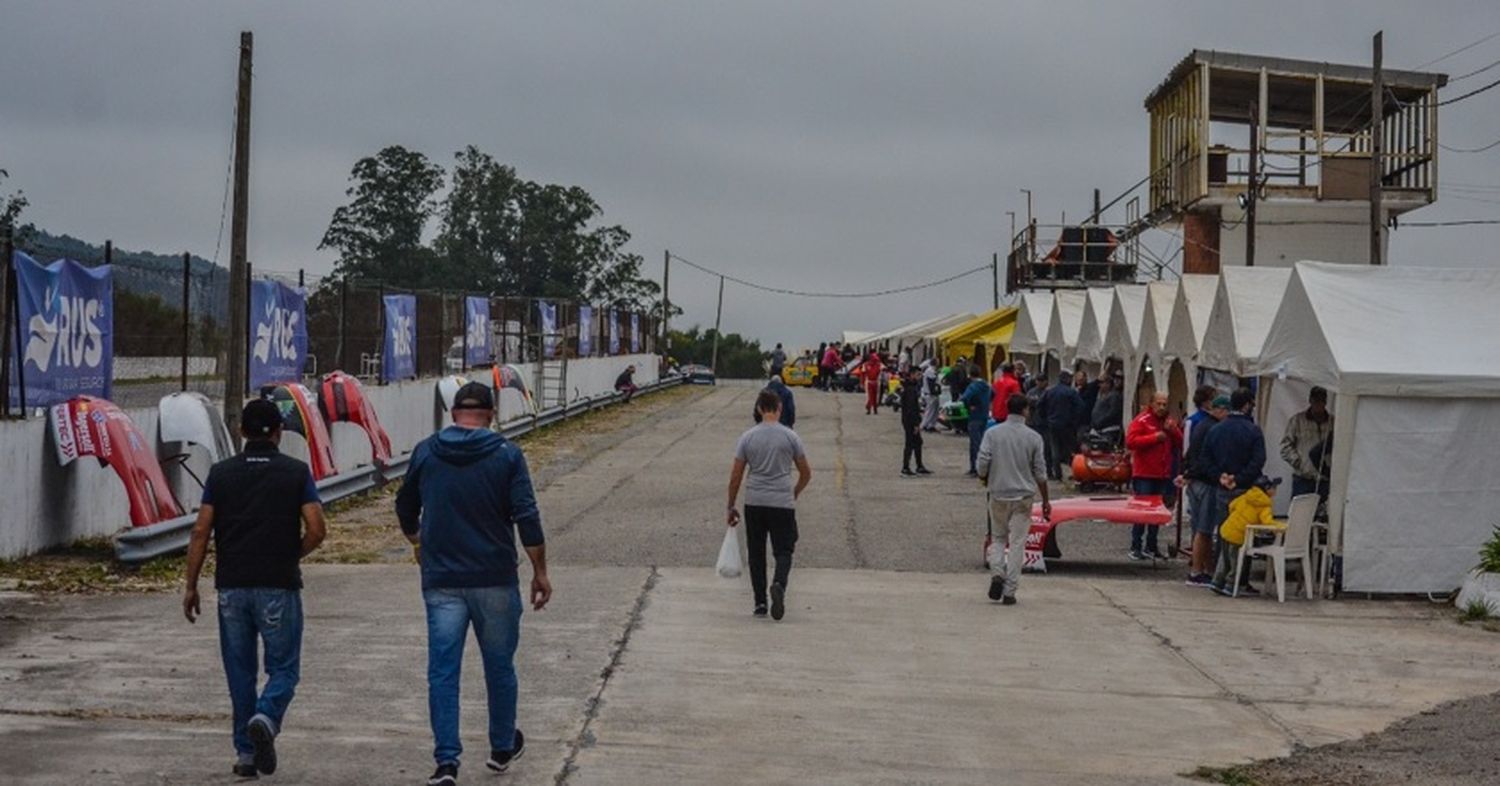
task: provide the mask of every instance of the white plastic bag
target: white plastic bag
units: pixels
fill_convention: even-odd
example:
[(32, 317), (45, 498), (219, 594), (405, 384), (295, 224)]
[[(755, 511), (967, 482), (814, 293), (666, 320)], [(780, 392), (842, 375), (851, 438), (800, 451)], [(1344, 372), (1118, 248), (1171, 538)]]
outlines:
[(729, 579), (738, 578), (741, 574), (741, 562), (740, 549), (735, 527), (726, 527), (726, 535), (720, 550), (716, 568), (719, 575), (724, 578)]

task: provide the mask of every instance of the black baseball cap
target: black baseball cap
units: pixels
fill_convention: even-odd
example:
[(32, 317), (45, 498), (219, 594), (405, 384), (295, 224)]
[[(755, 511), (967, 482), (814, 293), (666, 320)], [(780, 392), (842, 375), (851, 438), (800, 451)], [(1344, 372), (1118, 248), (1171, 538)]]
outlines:
[(244, 434), (251, 437), (268, 437), (283, 426), (283, 416), (281, 410), (275, 403), (265, 399), (254, 399), (245, 404), (241, 416), (241, 427)]
[(469, 382), (460, 387), (454, 397), (451, 411), (468, 410), (494, 410), (494, 405), (493, 393), (489, 387), (479, 382)]

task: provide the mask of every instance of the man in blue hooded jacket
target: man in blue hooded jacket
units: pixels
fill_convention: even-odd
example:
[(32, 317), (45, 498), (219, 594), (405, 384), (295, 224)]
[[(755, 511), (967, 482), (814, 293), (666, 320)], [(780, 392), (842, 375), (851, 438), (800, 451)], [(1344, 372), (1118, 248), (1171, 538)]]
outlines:
[(485, 766), (501, 773), (524, 751), (524, 737), (516, 725), (517, 679), (514, 667), (522, 608), (517, 571), (516, 532), (534, 568), (529, 592), (534, 610), (541, 610), (551, 597), (541, 520), (525, 459), (519, 447), (488, 429), (494, 414), (494, 396), (487, 386), (473, 381), (458, 389), (451, 410), (455, 424), (416, 445), (404, 481), (395, 503), (402, 531), (416, 547), (421, 569), (423, 596), (427, 612), (429, 712), (435, 743), (436, 770), (427, 783), (431, 786), (455, 786), (462, 748), (458, 734), (461, 661), (469, 626), (473, 625), (483, 662), (488, 697), (490, 757)]

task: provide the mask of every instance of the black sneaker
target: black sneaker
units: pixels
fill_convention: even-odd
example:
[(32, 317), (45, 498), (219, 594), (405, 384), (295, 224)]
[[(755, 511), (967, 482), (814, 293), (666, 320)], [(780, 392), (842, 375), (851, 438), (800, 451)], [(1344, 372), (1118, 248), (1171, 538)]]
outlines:
[(917, 474), (907, 467), (903, 467), (900, 474), (903, 476), (913, 476)]
[(785, 588), (780, 582), (773, 582), (770, 587), (771, 608), (770, 611), (772, 619), (780, 621), (783, 617), (785, 612), (784, 598), (785, 594)]
[(258, 779), (258, 772), (255, 766), (249, 763), (236, 763), (232, 769), (232, 774), (242, 779)]
[(1003, 576), (995, 575), (991, 577), (988, 592), (988, 598), (993, 601), (1000, 600), (1003, 594), (1004, 584)]
[(768, 610), (766, 604), (757, 604), (754, 609), (753, 616), (759, 618), (765, 618), (768, 614)]
[(456, 786), (457, 782), (458, 764), (440, 764), (433, 774), (427, 781), (427, 786)]
[(257, 714), (251, 718), (247, 725), (247, 733), (250, 738), (254, 749), (253, 756), (253, 765), (258, 772), (269, 775), (274, 773), (277, 768), (277, 758), (274, 741), (276, 734), (271, 721), (265, 715)]
[(914, 471), (918, 475), (929, 475), (933, 474), (931, 471), (924, 467), (920, 466)]
[(513, 750), (509, 751), (491, 751), (490, 757), (485, 764), (487, 768), (497, 773), (504, 773), (514, 761), (523, 755), (525, 746), (524, 736), (520, 729), (516, 729)]
[(1001, 604), (1007, 606), (1016, 605), (1017, 601), (1015, 595), (1006, 595), (1001, 599)]

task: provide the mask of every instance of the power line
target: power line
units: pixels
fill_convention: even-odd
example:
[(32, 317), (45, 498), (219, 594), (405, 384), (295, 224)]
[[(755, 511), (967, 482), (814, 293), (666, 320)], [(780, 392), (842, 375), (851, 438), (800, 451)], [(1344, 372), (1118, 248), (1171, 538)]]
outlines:
[(1487, 151), (1500, 145), (1500, 138), (1495, 141), (1481, 147), (1471, 148), (1457, 148), (1442, 143), (1438, 143), (1439, 147), (1444, 150), (1455, 153), (1478, 153)]
[(1500, 65), (1500, 59), (1483, 67), (1459, 76), (1452, 77), (1447, 81), (1450, 85), (1455, 82), (1486, 72)]
[(775, 294), (815, 298), (872, 298), (921, 290), (943, 285), (979, 272), (990, 271), (991, 265), (985, 264), (941, 279), (920, 284), (869, 292), (815, 292), (774, 287), (748, 281), (701, 265), (674, 254), (670, 254), (671, 258), (700, 271), (749, 288)]
[(1485, 92), (1497, 86), (1500, 86), (1500, 78), (1481, 87), (1451, 99), (1447, 99), (1440, 101), (1433, 105), (1439, 107), (1450, 105)]
[(1476, 41), (1461, 47), (1430, 61), (1417, 66), (1412, 70), (1417, 70), (1428, 67), (1442, 61), (1494, 39), (1500, 36), (1500, 30), (1486, 36)]

